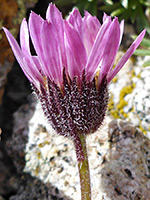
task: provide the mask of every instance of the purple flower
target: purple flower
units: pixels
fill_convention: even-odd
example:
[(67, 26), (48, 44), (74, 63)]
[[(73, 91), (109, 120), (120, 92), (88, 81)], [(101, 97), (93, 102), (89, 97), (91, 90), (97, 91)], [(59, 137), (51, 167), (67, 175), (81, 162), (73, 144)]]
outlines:
[[(76, 140), (79, 134), (86, 134), (94, 132), (102, 123), (107, 108), (108, 96), (107, 85), (119, 71), (131, 56), (142, 40), (145, 34), (146, 30), (142, 31), (140, 35), (136, 39), (116, 66), (113, 68), (115, 58), (122, 39), (124, 24), (124, 20), (119, 24), (117, 16), (113, 20), (104, 13), (103, 22), (101, 25), (96, 17), (91, 16), (86, 10), (83, 19), (78, 10), (74, 9), (67, 18), (66, 20), (63, 19), (59, 10), (52, 4), (50, 4), (46, 13), (46, 20), (43, 19), (38, 15), (33, 12), (30, 13), (29, 26), (24, 18), (22, 22), (20, 32), (20, 47), (9, 31), (5, 28), (3, 28), (16, 58), (18, 61), (24, 73), (32, 84), (37, 95), (40, 100), (45, 114), (54, 128), (59, 134), (75, 138)], [(29, 37), (30, 37), (36, 52), (36, 55), (31, 55), (29, 41)]]

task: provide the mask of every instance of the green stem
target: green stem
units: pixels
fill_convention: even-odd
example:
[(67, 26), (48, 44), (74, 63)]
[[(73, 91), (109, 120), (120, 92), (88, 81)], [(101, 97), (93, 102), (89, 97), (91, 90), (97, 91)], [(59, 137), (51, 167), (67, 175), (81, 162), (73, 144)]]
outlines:
[[(89, 166), (88, 162), (88, 158), (86, 146), (86, 139), (84, 134), (83, 134), (79, 136), (79, 139), (80, 141), (73, 141), (77, 144), (75, 144), (76, 149), (76, 153), (78, 162), (78, 168), (80, 179), (81, 195), (81, 200), (91, 200), (91, 192), (90, 177)], [(80, 151), (79, 148), (79, 142), (80, 142), (81, 146), (82, 149)], [(77, 148), (78, 145), (78, 150)]]

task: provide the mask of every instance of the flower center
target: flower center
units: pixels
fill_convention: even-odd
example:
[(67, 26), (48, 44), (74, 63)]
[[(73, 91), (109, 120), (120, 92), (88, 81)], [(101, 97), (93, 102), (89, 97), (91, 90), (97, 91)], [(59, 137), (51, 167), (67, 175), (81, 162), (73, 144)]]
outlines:
[(80, 88), (76, 76), (72, 81), (68, 76), (67, 78), (66, 74), (64, 70), (63, 77), (63, 88), (59, 88), (55, 82), (47, 78), (47, 83), (45, 87), (45, 85), (41, 85), (40, 91), (35, 91), (42, 104), (42, 107), (47, 118), (51, 124), (58, 134), (68, 137), (74, 138), (80, 134), (87, 134), (95, 132), (99, 127), (102, 123), (105, 116), (106, 111), (108, 102), (108, 97), (107, 82), (105, 78), (97, 88), (98, 72), (92, 82), (87, 82), (85, 74), (83, 71)]

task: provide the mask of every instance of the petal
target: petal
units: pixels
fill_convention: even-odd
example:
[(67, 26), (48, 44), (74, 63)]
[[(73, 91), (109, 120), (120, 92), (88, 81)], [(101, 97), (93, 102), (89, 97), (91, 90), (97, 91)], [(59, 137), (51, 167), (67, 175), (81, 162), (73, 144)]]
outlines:
[(72, 79), (76, 76), (80, 76), (82, 69), (80, 69), (80, 67), (78, 65), (77, 61), (76, 61), (72, 51), (70, 47), (70, 45), (69, 45), (67, 40), (65, 40), (66, 51), (67, 59), (67, 70), (66, 70), (71, 79), (74, 80)]
[(101, 27), (98, 33), (96, 38), (92, 49), (90, 54), (85, 68), (86, 72), (86, 76), (88, 80), (92, 80), (95, 75), (96, 72), (95, 72), (98, 67), (99, 64), (102, 58), (103, 54), (106, 44), (109, 39), (106, 35), (107, 32), (109, 31), (111, 22), (110, 18), (107, 18)]
[(31, 39), (33, 44), (38, 57), (39, 57), (39, 58), (41, 65), (42, 69), (42, 73), (46, 76), (47, 76), (47, 60), (46, 62), (43, 48), (43, 44), (42, 35), (41, 33), (43, 25), (45, 21), (46, 20), (44, 20), (38, 15), (33, 12), (31, 12), (29, 19), (29, 28)]
[[(85, 48), (81, 39), (78, 33), (71, 24), (69, 24), (66, 20), (65, 22), (65, 27), (66, 39), (69, 46), (75, 59), (78, 64), (78, 69), (79, 67), (78, 71), (81, 73), (84, 68), (86, 63), (87, 57), (86, 53)], [(79, 76), (81, 75), (79, 74), (78, 74)]]
[(62, 25), (62, 21), (63, 21), (61, 13), (56, 7), (54, 4), (50, 3), (46, 12), (46, 17), (47, 21), (51, 22), (53, 24), (58, 27), (61, 27)]
[(30, 82), (35, 83), (33, 84), (37, 85), (37, 79), (39, 79), (39, 76), (36, 80), (35, 76), (35, 73), (32, 73), (32, 72), (31, 68), (35, 68), (31, 65), (29, 66), (27, 62), (25, 62), (25, 59), (23, 54), (17, 42), (10, 32), (5, 28), (3, 28), (4, 31), (10, 44), (10, 45), (15, 56), (23, 71), (27, 78), (28, 78)]
[(57, 34), (58, 39), (61, 51), (62, 57), (62, 61), (64, 66), (66, 66), (66, 56), (64, 44), (64, 27), (62, 15), (60, 11), (56, 8), (56, 6), (51, 3), (50, 4), (47, 10), (46, 14), (46, 18), (49, 23), (50, 21), (53, 26), (55, 30), (56, 29), (55, 31)]
[(61, 84), (62, 78), (63, 65), (62, 62), (62, 57), (60, 49), (59, 41), (57, 37), (57, 32), (55, 32), (55, 30), (52, 24), (45, 21), (43, 24), (41, 32), (43, 44), (44, 58), (46, 61), (46, 67), (45, 72), (47, 73), (46, 75), (51, 77), (56, 82)]
[(101, 25), (96, 17), (94, 17), (89, 13), (86, 11), (85, 12), (85, 17), (83, 19), (83, 39), (87, 54), (88, 55), (89, 55), (93, 45), (96, 37), (101, 26)]
[(73, 26), (80, 36), (82, 39), (82, 18), (79, 11), (77, 10), (79, 9), (74, 8), (72, 12), (70, 14), (67, 19), (68, 22)]
[(106, 34), (105, 36), (109, 39), (106, 40), (106, 45), (104, 49), (102, 61), (100, 71), (99, 80), (99, 84), (103, 78), (109, 71), (113, 66), (114, 61), (119, 47), (120, 37), (120, 25), (117, 18), (115, 18), (111, 24), (109, 30)]
[(33, 59), (34, 64), (39, 72), (40, 72), (41, 76), (44, 76), (42, 69), (41, 65), (42, 67), (42, 65), (38, 57), (36, 56), (32, 56), (32, 61)]
[(83, 18), (86, 18), (91, 19), (91, 20), (95, 27), (97, 26), (99, 29), (101, 25), (99, 21), (96, 16), (92, 16), (88, 11), (84, 11), (84, 13), (85, 17)]
[(111, 17), (109, 16), (104, 12), (103, 19), (103, 23), (107, 20), (111, 20)]
[[(29, 39), (29, 35), (27, 23), (25, 19), (23, 19), (20, 30), (20, 40), (21, 48), (23, 53), (24, 59), (24, 63), (26, 63), (26, 69), (30, 75), (31, 75), (34, 80), (34, 82), (37, 82), (37, 80), (42, 83), (43, 83), (42, 71), (41, 66), (38, 60), (37, 56), (31, 56), (30, 50)], [(37, 85), (36, 83), (35, 86)]]
[(30, 54), (29, 38), (29, 35), (27, 23), (25, 17), (22, 21), (20, 31), (20, 43), (22, 52), (26, 54), (26, 53), (29, 54)]
[(39, 57), (40, 57), (41, 61), (44, 61), (44, 59), (42, 45), (41, 31), (42, 25), (44, 22), (44, 20), (38, 15), (33, 12), (31, 12), (29, 19), (29, 29), (32, 42), (34, 46), (36, 52)]
[(127, 61), (132, 55), (137, 48), (141, 42), (146, 32), (146, 28), (145, 30), (143, 30), (137, 38), (129, 48), (125, 54), (121, 59), (114, 69), (113, 69), (109, 75), (108, 80), (109, 83), (120, 70), (124, 65)]
[(3, 29), (5, 33), (10, 45), (15, 56), (18, 61), (18, 62), (22, 67), (23, 63), (23, 55), (21, 50), (17, 42), (10, 32), (5, 28), (3, 26)]
[(31, 78), (30, 77), (26, 71), (23, 60), (23, 54), (17, 42), (10, 32), (5, 28), (3, 26), (3, 29), (5, 33), (10, 45), (15, 56), (23, 71), (29, 80), (32, 82)]
[(25, 67), (26, 71), (32, 79), (32, 81), (37, 88), (39, 87), (39, 81), (42, 85), (43, 83), (43, 79), (42, 75), (38, 69), (40, 67), (37, 65), (37, 61), (35, 61), (35, 60), (32, 56), (26, 55), (25, 54), (23, 60)]

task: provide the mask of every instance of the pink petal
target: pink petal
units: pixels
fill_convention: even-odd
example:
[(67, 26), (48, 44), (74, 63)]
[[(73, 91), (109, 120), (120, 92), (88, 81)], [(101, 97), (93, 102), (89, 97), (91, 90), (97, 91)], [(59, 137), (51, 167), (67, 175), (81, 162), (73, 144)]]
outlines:
[(85, 17), (83, 18), (87, 18), (91, 19), (91, 20), (95, 27), (96, 27), (100, 28), (101, 26), (100, 22), (99, 21), (96, 16), (92, 16), (88, 11), (84, 11), (84, 13)]
[(111, 22), (110, 18), (107, 18), (101, 27), (98, 33), (92, 49), (89, 57), (85, 68), (88, 80), (92, 80), (95, 75), (96, 72), (95, 72), (98, 67), (99, 64), (102, 58), (103, 54), (106, 44), (109, 39), (110, 38), (106, 37), (106, 33), (109, 32)]
[(21, 24), (20, 33), (20, 40), (21, 48), (23, 53), (24, 59), (25, 64), (26, 62), (26, 67), (29, 74), (33, 76), (32, 77), (36, 83), (37, 80), (42, 83), (43, 81), (42, 74), (41, 76), (42, 71), (41, 66), (38, 60), (37, 56), (31, 56), (30, 50), (29, 39), (29, 35), (27, 23), (25, 19), (24, 18)]
[(20, 33), (20, 43), (22, 52), (25, 54), (28, 53), (26, 54), (30, 54), (29, 38), (28, 26), (27, 25), (26, 19), (23, 19), (21, 24)]
[(33, 59), (34, 64), (41, 76), (42, 78), (44, 75), (42, 69), (42, 65), (38, 57), (36, 56), (32, 56), (32, 61)]
[(80, 75), (82, 70), (81, 68), (80, 70), (80, 68), (77, 61), (76, 60), (70, 47), (70, 45), (69, 45), (67, 40), (65, 40), (66, 51), (67, 59), (67, 66), (66, 70), (71, 79), (73, 80), (74, 77)]
[(55, 25), (55, 26), (62, 27), (62, 21), (63, 21), (61, 13), (54, 4), (50, 3), (47, 9), (46, 13), (46, 17), (47, 21), (48, 21)]
[(62, 15), (60, 11), (56, 8), (56, 6), (51, 3), (50, 4), (48, 8), (46, 13), (46, 17), (47, 21), (51, 22), (51, 23), (53, 26), (57, 35), (61, 51), (62, 57), (62, 61), (64, 66), (66, 66), (66, 56), (64, 44), (64, 27)]
[(124, 65), (127, 61), (132, 55), (137, 48), (141, 42), (146, 32), (146, 28), (145, 30), (143, 30), (137, 38), (129, 48), (125, 54), (121, 59), (114, 69), (113, 69), (109, 75), (108, 80), (109, 83), (120, 70)]
[(119, 47), (120, 37), (120, 25), (117, 18), (115, 18), (111, 24), (109, 30), (109, 32), (105, 33), (108, 35), (104, 35), (108, 38), (106, 41), (106, 45), (104, 49), (102, 61), (100, 71), (99, 80), (99, 84), (103, 78), (109, 71), (113, 66), (114, 61)]
[(44, 59), (42, 45), (41, 31), (42, 25), (44, 22), (44, 20), (38, 15), (33, 12), (31, 12), (29, 19), (29, 29), (32, 42), (34, 46), (36, 52), (39, 57), (40, 57), (41, 61), (44, 61)]
[(89, 13), (86, 11), (85, 12), (85, 17), (83, 19), (83, 39), (87, 54), (88, 55), (89, 55), (95, 40), (99, 30), (101, 26), (101, 25), (96, 17), (94, 17)]
[(41, 32), (43, 44), (44, 57), (46, 61), (46, 67), (45, 71), (47, 74), (45, 75), (49, 76), (58, 83), (60, 83), (61, 85), (62, 75), (63, 67), (62, 60), (62, 56), (61, 54), (59, 41), (57, 37), (57, 33), (56, 33), (54, 28), (52, 24), (45, 21), (43, 24)]
[(27, 54), (23, 56), (25, 57), (23, 59), (24, 63), (25, 67), (26, 65), (26, 70), (27, 72), (31, 77), (33, 81), (32, 81), (36, 87), (39, 87), (39, 82), (42, 83), (43, 83), (43, 79), (42, 75), (39, 70), (38, 71), (39, 66), (37, 66), (37, 63), (34, 58), (31, 57), (33, 56), (28, 56)]
[(34, 70), (34, 66), (30, 65), (30, 67), (26, 61), (25, 63), (25, 59), (23, 54), (17, 42), (10, 32), (5, 28), (3, 28), (4, 31), (10, 44), (10, 45), (15, 56), (23, 71), (25, 75), (26, 75), (30, 82), (34, 83), (36, 86), (37, 80), (38, 79), (39, 80), (41, 80), (40, 74), (38, 77), (37, 75), (37, 79), (35, 78), (35, 73), (31, 71)]
[[(77, 72), (78, 70), (81, 74), (85, 66), (87, 60), (87, 56), (86, 53), (85, 48), (81, 39), (78, 33), (71, 24), (69, 24), (66, 20), (65, 22), (65, 29), (67, 44), (68, 42), (71, 52), (72, 50), (72, 55), (74, 55), (74, 58), (78, 64), (78, 67)], [(80, 76), (80, 74), (77, 75)]]
[(67, 19), (68, 22), (73, 26), (80, 36), (82, 39), (82, 18), (79, 11), (77, 10), (79, 9), (74, 8), (72, 12), (70, 14)]
[(108, 16), (104, 11), (103, 19), (103, 23), (107, 20), (112, 20), (110, 16)]
[(17, 42), (10, 32), (5, 28), (3, 26), (3, 29), (5, 33), (10, 45), (15, 56), (21, 66), (23, 66), (23, 55), (21, 50)]
[(10, 32), (5, 28), (3, 26), (3, 29), (5, 33), (10, 45), (15, 56), (22, 69), (29, 80), (32, 82), (32, 80), (29, 75), (26, 71), (26, 69), (24, 65), (23, 58), (23, 54), (17, 42)]

